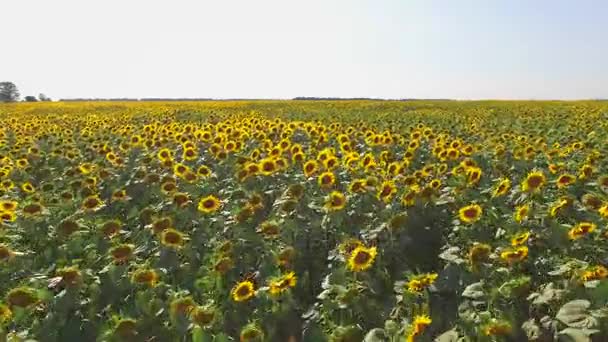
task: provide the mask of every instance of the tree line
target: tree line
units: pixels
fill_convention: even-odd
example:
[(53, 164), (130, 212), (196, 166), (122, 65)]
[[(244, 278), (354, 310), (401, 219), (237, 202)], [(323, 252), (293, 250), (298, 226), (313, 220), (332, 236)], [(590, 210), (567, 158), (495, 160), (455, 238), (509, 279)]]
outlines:
[[(4, 81), (6, 82), (0, 82), (0, 102), (16, 102), (20, 100), (21, 95), (16, 85), (12, 82)], [(24, 97), (23, 101), (27, 102), (48, 101), (52, 100), (44, 94), (40, 93), (38, 97), (30, 95)]]

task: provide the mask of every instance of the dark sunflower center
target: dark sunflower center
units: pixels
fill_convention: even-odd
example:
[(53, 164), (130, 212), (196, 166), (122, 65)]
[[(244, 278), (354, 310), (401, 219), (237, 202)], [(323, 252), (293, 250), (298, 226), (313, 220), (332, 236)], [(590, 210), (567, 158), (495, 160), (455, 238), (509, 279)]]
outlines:
[(477, 210), (473, 208), (471, 208), (464, 211), (464, 216), (468, 218), (475, 218), (477, 215)]
[(360, 264), (364, 264), (367, 262), (371, 259), (371, 255), (367, 252), (363, 251), (360, 251), (356, 253), (354, 260), (355, 264), (362, 265)]

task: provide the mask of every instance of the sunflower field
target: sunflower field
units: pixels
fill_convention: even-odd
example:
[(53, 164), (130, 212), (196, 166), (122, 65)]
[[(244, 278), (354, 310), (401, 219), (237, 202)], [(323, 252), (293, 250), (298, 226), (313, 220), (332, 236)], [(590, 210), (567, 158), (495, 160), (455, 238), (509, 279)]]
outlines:
[(366, 341), (608, 341), (608, 102), (310, 101), (211, 101), (207, 102), (71, 102), (0, 104), (0, 341), (242, 341)]

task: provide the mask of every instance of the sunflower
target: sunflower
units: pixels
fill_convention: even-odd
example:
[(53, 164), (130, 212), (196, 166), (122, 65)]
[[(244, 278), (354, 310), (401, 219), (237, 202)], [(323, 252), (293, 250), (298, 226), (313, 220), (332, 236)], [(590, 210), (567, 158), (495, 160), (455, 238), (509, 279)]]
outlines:
[(292, 264), (294, 260), (296, 255), (296, 249), (290, 246), (288, 246), (280, 250), (276, 256), (276, 260), (278, 265), (284, 267), (288, 267)]
[(582, 196), (581, 199), (582, 204), (584, 205), (586, 209), (593, 211), (599, 210), (603, 204), (603, 203), (602, 199), (597, 196), (593, 194), (587, 193)]
[(531, 233), (528, 231), (515, 235), (511, 240), (511, 245), (515, 247), (518, 246), (523, 245), (527, 242), (530, 237)]
[(10, 290), (7, 294), (5, 299), (11, 309), (14, 307), (23, 308), (30, 307), (38, 302), (38, 297), (36, 289), (29, 287), (19, 287)]
[(131, 279), (132, 283), (137, 284), (145, 285), (150, 287), (154, 287), (158, 283), (159, 275), (155, 270), (146, 268), (142, 268), (133, 272)]
[(511, 334), (512, 329), (511, 325), (507, 322), (503, 322), (494, 320), (493, 322), (489, 323), (482, 327), (482, 328), (484, 335), (489, 336), (506, 336)]
[(186, 236), (182, 233), (172, 228), (169, 228), (162, 231), (160, 237), (161, 244), (168, 247), (177, 249), (182, 247), (185, 242)]
[(528, 204), (525, 204), (518, 206), (515, 211), (514, 218), (516, 222), (520, 223), (527, 219), (529, 214), (530, 208)]
[(0, 200), (0, 210), (9, 212), (13, 212), (17, 209), (18, 205), (18, 202), (12, 200), (8, 200), (4, 199), (5, 200)]
[(274, 239), (278, 237), (280, 233), (280, 228), (278, 224), (276, 222), (272, 221), (264, 221), (266, 222), (262, 222), (257, 230), (258, 233), (262, 234), (265, 238), (270, 239)]
[(10, 260), (14, 257), (15, 253), (9, 247), (2, 244), (0, 244), (0, 261), (6, 261)]
[(483, 212), (482, 207), (476, 204), (472, 204), (466, 206), (459, 209), (459, 219), (463, 222), (469, 224), (476, 222), (479, 220)]
[(482, 171), (480, 168), (471, 166), (466, 169), (467, 183), (469, 186), (477, 184), (480, 180), (482, 175)]
[(0, 220), (4, 222), (12, 222), (16, 221), (17, 217), (17, 216), (14, 212), (6, 211), (0, 211)]
[(544, 174), (540, 171), (533, 171), (528, 174), (526, 178), (521, 185), (522, 191), (527, 192), (538, 192), (546, 182), (546, 178)]
[(568, 233), (568, 237), (572, 240), (576, 240), (588, 234), (593, 232), (597, 227), (596, 224), (589, 222), (581, 222), (577, 224), (577, 225), (570, 229)]
[(172, 160), (173, 159), (173, 155), (172, 151), (167, 148), (163, 148), (158, 151), (157, 156), (160, 161)]
[(61, 277), (62, 278), (61, 282), (67, 286), (75, 286), (79, 284), (82, 278), (82, 274), (80, 270), (76, 266), (72, 266), (70, 267), (66, 267), (62, 268), (57, 271), (57, 275)]
[(190, 313), (190, 319), (196, 324), (201, 327), (207, 327), (211, 326), (214, 321), (216, 317), (216, 308), (210, 304), (205, 306), (198, 306), (193, 309)]
[(125, 340), (134, 339), (138, 334), (137, 329), (137, 322), (135, 319), (127, 318), (121, 318), (117, 321), (113, 330), (113, 334)]
[(192, 310), (196, 307), (196, 303), (191, 296), (186, 296), (184, 297), (179, 297), (172, 300), (169, 306), (170, 312), (171, 317), (188, 316)]
[(31, 193), (35, 192), (35, 188), (30, 182), (26, 182), (21, 185), (21, 189), (26, 193)]
[(190, 169), (188, 166), (181, 163), (176, 163), (173, 167), (173, 171), (174, 175), (179, 176), (177, 177), (183, 178), (186, 172), (190, 171)]
[(344, 208), (346, 204), (346, 197), (340, 192), (336, 191), (332, 191), (327, 198), (324, 207), (329, 211), (338, 211)]
[(438, 274), (434, 273), (425, 273), (427, 274), (422, 274), (414, 276), (415, 277), (410, 278), (407, 284), (407, 291), (414, 293), (419, 293), (433, 284), (438, 276)]
[(353, 179), (349, 185), (348, 190), (351, 193), (361, 193), (366, 192), (366, 180), (364, 179)]
[(410, 207), (415, 205), (416, 201), (416, 197), (420, 192), (420, 188), (416, 185), (412, 185), (409, 190), (405, 192), (401, 198), (401, 203), (406, 207)]
[(199, 166), (196, 172), (199, 177), (205, 178), (209, 177), (212, 173), (211, 169), (205, 165), (200, 165), (202, 166)]
[(272, 175), (277, 169), (277, 165), (275, 160), (271, 158), (263, 158), (259, 163), (260, 173), (267, 176)]
[(198, 152), (193, 148), (185, 148), (182, 154), (182, 159), (188, 161), (196, 160), (198, 156)]
[(115, 264), (120, 264), (125, 262), (133, 256), (134, 252), (134, 245), (130, 244), (120, 244), (110, 249), (110, 255), (111, 255), (113, 259)]
[(556, 182), (557, 187), (559, 188), (563, 188), (567, 187), (572, 184), (576, 181), (576, 177), (574, 175), (568, 174), (563, 174), (559, 176)]
[(416, 315), (412, 324), (411, 330), (408, 335), (407, 340), (408, 342), (410, 341), (414, 341), (416, 336), (417, 336), (421, 335), (428, 326), (432, 323), (432, 320), (429, 316), (425, 315)]
[(254, 323), (250, 323), (244, 327), (241, 331), (239, 336), (240, 342), (260, 342), (264, 340), (264, 333), (260, 327)]
[(105, 237), (111, 238), (113, 237), (120, 232), (122, 225), (122, 223), (118, 220), (111, 220), (104, 223), (103, 223), (100, 229), (102, 233)]
[(126, 190), (122, 189), (121, 190), (117, 190), (112, 193), (112, 201), (115, 202), (122, 202), (127, 201), (131, 198), (127, 195)]
[(351, 252), (347, 262), (347, 265), (350, 270), (356, 272), (364, 271), (371, 267), (373, 264), (377, 254), (377, 250), (376, 247), (366, 247), (361, 245), (357, 247)]
[(486, 244), (479, 243), (475, 243), (469, 250), (468, 255), (469, 262), (474, 268), (479, 264), (488, 260), (491, 252), (491, 246)]
[(526, 246), (521, 246), (514, 248), (505, 250), (500, 254), (500, 258), (510, 264), (520, 261), (524, 260), (528, 255), (528, 247)]
[(327, 189), (331, 188), (335, 184), (336, 180), (334, 173), (330, 171), (326, 171), (319, 175), (318, 180), (318, 185), (322, 188)]
[(295, 287), (297, 282), (297, 278), (294, 272), (290, 272), (280, 277), (275, 279), (274, 279), (269, 282), (269, 291), (271, 295), (276, 296), (281, 294), (287, 290), (287, 289)]
[(253, 282), (249, 280), (245, 280), (236, 284), (231, 291), (231, 295), (233, 300), (237, 302), (241, 302), (246, 301), (255, 296), (255, 288)]
[(97, 195), (91, 195), (87, 197), (86, 197), (82, 203), (82, 209), (85, 211), (90, 212), (95, 211), (99, 209), (103, 206), (103, 203)]
[(378, 192), (377, 197), (380, 201), (381, 200), (386, 203), (390, 202), (393, 196), (397, 191), (397, 189), (394, 182), (390, 180), (386, 180), (384, 181), (383, 181)]
[(429, 184), (432, 189), (437, 190), (441, 187), (441, 180), (437, 179), (433, 179)]
[(9, 307), (4, 304), (0, 304), (0, 323), (2, 324), (6, 323), (11, 320), (12, 316), (13, 316), (12, 312)]
[(304, 163), (303, 168), (304, 175), (308, 178), (315, 174), (316, 172), (319, 168), (319, 166), (316, 160), (309, 160)]
[(599, 208), (598, 211), (598, 212), (602, 217), (607, 218), (608, 218), (608, 204), (605, 204)]
[(581, 281), (585, 282), (604, 279), (608, 277), (608, 269), (603, 266), (599, 265), (590, 268), (584, 271), (581, 276)]
[(216, 197), (212, 195), (210, 195), (203, 198), (199, 201), (197, 209), (201, 212), (207, 214), (215, 212), (220, 209), (221, 204), (220, 200)]
[(504, 179), (501, 179), (497, 186), (495, 188), (492, 194), (492, 197), (499, 197), (505, 195), (509, 191), (511, 187), (511, 183), (510, 179), (506, 178), (502, 178)]

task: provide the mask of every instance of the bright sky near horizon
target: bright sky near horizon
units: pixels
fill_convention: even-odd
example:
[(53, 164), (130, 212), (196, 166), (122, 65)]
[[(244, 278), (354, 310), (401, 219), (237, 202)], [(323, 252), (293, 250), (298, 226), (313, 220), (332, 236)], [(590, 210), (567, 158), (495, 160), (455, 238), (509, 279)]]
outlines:
[(608, 0), (521, 0), (503, 1), (375, 0), (241, 1), (68, 0), (2, 1), (0, 17), (5, 30), (0, 57), (0, 81), (11, 81), (17, 84), (23, 96), (44, 93), (52, 98), (165, 97), (259, 98), (289, 98), (297, 96), (402, 98), (511, 99), (559, 99), (608, 98)]

